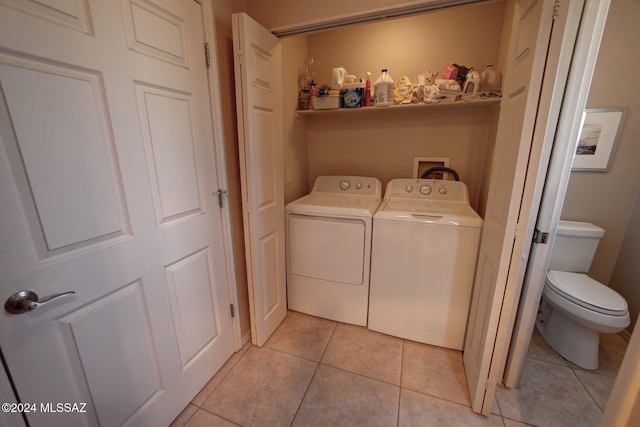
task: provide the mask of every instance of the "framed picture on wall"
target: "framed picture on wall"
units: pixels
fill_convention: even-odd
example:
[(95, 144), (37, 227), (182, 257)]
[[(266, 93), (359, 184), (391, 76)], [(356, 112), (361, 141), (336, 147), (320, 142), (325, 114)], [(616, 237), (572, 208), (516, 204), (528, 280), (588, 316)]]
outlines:
[(616, 144), (626, 115), (626, 109), (586, 109), (583, 118), (583, 123), (579, 137), (575, 155), (572, 165), (572, 171), (608, 171), (614, 150)]

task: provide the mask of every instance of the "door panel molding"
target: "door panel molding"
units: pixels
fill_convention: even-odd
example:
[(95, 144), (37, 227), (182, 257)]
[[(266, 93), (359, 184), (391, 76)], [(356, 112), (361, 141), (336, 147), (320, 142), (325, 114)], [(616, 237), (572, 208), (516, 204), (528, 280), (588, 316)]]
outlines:
[(92, 21), (88, 0), (72, 0), (65, 3), (59, 1), (47, 0), (22, 0), (3, 0), (6, 5), (27, 13), (44, 21), (50, 22), (94, 36)]
[[(69, 335), (82, 366), (82, 373), (90, 391), (99, 422), (103, 425), (122, 425), (136, 417), (143, 408), (157, 398), (164, 389), (150, 323), (147, 304), (143, 292), (142, 280), (138, 279), (101, 298), (58, 318), (58, 322), (67, 326)], [(99, 331), (100, 340), (96, 340), (96, 331)], [(116, 388), (119, 392), (113, 393)]]
[(126, 29), (129, 48), (145, 55), (189, 69), (190, 68), (186, 42), (187, 37), (184, 20), (156, 4), (150, 1), (132, 0), (122, 0)]
[[(0, 52), (0, 78), (7, 83), (1, 95), (4, 101), (0, 113), (3, 124), (2, 138), (11, 161), (15, 181), (19, 187), (24, 210), (28, 217), (36, 252), (42, 260), (73, 251), (89, 248), (130, 234), (129, 216), (123, 192), (120, 167), (115, 156), (115, 143), (107, 105), (102, 73), (33, 57), (27, 58)], [(72, 200), (71, 209), (60, 200)], [(52, 119), (54, 125), (42, 118)], [(85, 162), (77, 163), (79, 157)], [(42, 156), (49, 160), (43, 163)]]

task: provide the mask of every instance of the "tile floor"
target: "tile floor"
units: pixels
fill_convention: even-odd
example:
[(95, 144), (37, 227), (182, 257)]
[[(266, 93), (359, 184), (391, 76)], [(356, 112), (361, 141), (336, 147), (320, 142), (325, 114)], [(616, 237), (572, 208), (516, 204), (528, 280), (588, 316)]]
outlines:
[(461, 352), (417, 343), (373, 332), (363, 328), (322, 319), (290, 311), (286, 319), (262, 348), (247, 344), (229, 360), (174, 421), (170, 427), (253, 426), (492, 426), (598, 426), (626, 346), (625, 340), (618, 335), (603, 335), (601, 340), (600, 369), (594, 372), (581, 370), (559, 356), (535, 333), (531, 344), (521, 387), (517, 389), (498, 388), (492, 413), (488, 418), (471, 412)]

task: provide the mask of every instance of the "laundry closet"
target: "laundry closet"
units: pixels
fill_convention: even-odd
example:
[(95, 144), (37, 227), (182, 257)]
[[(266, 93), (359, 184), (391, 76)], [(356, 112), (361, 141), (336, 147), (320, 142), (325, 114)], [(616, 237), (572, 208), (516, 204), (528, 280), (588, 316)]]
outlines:
[[(483, 2), (370, 24), (335, 28), (328, 32), (278, 38), (245, 15), (234, 18), (234, 52), (240, 157), (248, 279), (253, 343), (261, 346), (286, 314), (284, 251), (284, 205), (307, 194), (318, 175), (351, 175), (375, 177), (385, 186), (391, 179), (416, 177), (416, 163), (421, 159), (441, 161), (458, 172), (460, 179), (468, 185), (470, 205), (485, 219), (464, 350), (464, 363), (474, 411), (488, 413), (497, 377), (487, 381), (487, 373), (496, 376), (498, 363), (490, 367), (493, 347), (507, 348), (509, 337), (508, 319), (516, 306), (513, 281), (526, 259), (519, 254), (530, 241), (529, 231), (516, 234), (518, 215), (528, 216), (532, 209), (529, 196), (524, 196), (525, 182), (538, 182), (538, 169), (527, 166), (544, 163), (540, 139), (533, 144), (534, 130), (543, 132), (547, 119), (558, 113), (549, 109), (559, 98), (542, 80), (553, 82), (566, 78), (566, 70), (555, 66), (561, 49), (566, 49), (562, 33), (552, 40), (553, 3), (535, 0), (512, 2)], [(420, 73), (431, 71), (441, 72), (452, 63), (480, 70), (492, 63), (503, 75), (502, 88), (506, 95), (501, 99), (447, 102), (432, 104), (297, 112), (299, 69), (312, 57), (316, 83), (329, 83), (332, 67), (341, 66), (360, 79), (371, 71), (374, 80), (384, 67), (395, 80), (405, 76), (414, 81)], [(546, 56), (552, 43), (556, 49), (551, 57)]]
[(482, 72), (489, 63), (501, 71), (508, 39), (503, 42), (504, 1), (475, 4), (374, 23), (344, 27), (305, 35), (282, 38), (284, 87), (284, 136), (285, 204), (307, 193), (317, 177), (323, 175), (376, 176), (385, 186), (390, 179), (415, 177), (416, 163), (436, 159), (456, 170), (469, 189), (471, 205), (482, 215), (485, 207), (497, 121), (499, 116), (499, 99), (471, 101), (446, 101), (436, 104), (414, 104), (390, 107), (367, 107), (352, 109), (297, 111), (298, 72), (305, 62), (313, 61), (312, 69), (318, 84), (329, 84), (333, 66), (344, 66), (348, 73), (364, 80), (369, 71), (373, 83), (384, 67), (395, 80), (405, 76), (416, 82), (418, 74), (429, 71), (438, 72), (438, 79), (447, 65), (455, 63)]

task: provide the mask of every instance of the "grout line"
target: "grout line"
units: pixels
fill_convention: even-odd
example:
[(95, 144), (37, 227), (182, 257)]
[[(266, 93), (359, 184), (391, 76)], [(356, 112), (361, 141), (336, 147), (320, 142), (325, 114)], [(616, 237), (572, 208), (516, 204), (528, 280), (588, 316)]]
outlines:
[[(391, 385), (395, 387), (399, 387), (400, 389), (401, 383), (401, 376), (398, 384), (396, 384), (377, 378), (372, 377), (364, 374), (355, 372), (336, 366), (327, 363), (322, 361), (329, 345), (337, 328), (339, 324), (348, 325), (341, 322), (336, 322), (337, 324), (327, 345), (319, 363), (326, 366), (348, 373), (372, 380), (377, 381), (381, 383)], [(404, 348), (404, 339), (400, 339), (402, 342), (402, 348)], [(402, 369), (402, 356), (401, 359), (401, 364), (400, 369)], [(361, 327), (360, 325), (356, 327)]]
[[(319, 363), (326, 366), (348, 373), (372, 380), (377, 381), (381, 383), (391, 385), (400, 388), (401, 378), (399, 384), (395, 384), (382, 380), (378, 378), (371, 377), (363, 374), (354, 372), (337, 366), (332, 365), (322, 361), (325, 353), (334, 335), (338, 325), (337, 324), (327, 345)], [(339, 325), (344, 323), (338, 322)], [(402, 357), (400, 362), (402, 363)], [(404, 347), (404, 339), (403, 342)]]
[(400, 426), (400, 410), (401, 406), (402, 392), (403, 388), (402, 387), (403, 369), (405, 353), (405, 346), (406, 340), (402, 339), (401, 355), (400, 366), (400, 380), (398, 397), (397, 414), (397, 421), (396, 426)]
[[(336, 329), (339, 322), (334, 322), (333, 329), (329, 338), (322, 352), (318, 361), (311, 361), (317, 364), (316, 365), (314, 372), (303, 394), (297, 409), (291, 421), (290, 426), (292, 426), (300, 410), (302, 405), (313, 382), (316, 377), (318, 371), (323, 357), (334, 335)], [(310, 360), (299, 356), (294, 356), (300, 358), (304, 360)]]
[(562, 358), (562, 360), (557, 361), (547, 360), (543, 359), (545, 358), (538, 358), (533, 356), (527, 355), (526, 359), (528, 360), (532, 360), (551, 364), (564, 367), (570, 367), (566, 359)]
[(276, 348), (268, 346), (266, 344), (262, 347), (282, 354), (290, 356), (295, 357), (318, 364), (320, 363), (322, 359), (330, 341), (333, 336), (336, 326), (334, 323), (334, 327), (322, 353), (320, 356), (319, 360), (315, 360), (297, 354), (293, 354), (281, 349)]
[[(472, 410), (470, 404), (463, 404), (459, 402), (447, 399), (439, 396), (433, 395), (419, 391), (409, 388), (401, 388), (401, 391), (405, 390), (435, 399), (445, 402), (449, 403), (465, 408), (469, 410), (475, 414)], [(492, 413), (489, 415), (494, 415), (503, 418), (505, 417), (501, 415)]]
[(194, 412), (179, 426), (177, 424), (175, 427), (185, 427), (194, 416), (200, 408), (198, 406), (194, 405), (190, 402), (180, 413), (172, 422), (170, 425), (170, 427), (174, 425), (174, 423), (186, 409), (190, 406), (194, 406), (195, 408)]
[(503, 420), (504, 423), (505, 421), (505, 427), (506, 425), (505, 419), (509, 419), (510, 421), (514, 421), (522, 424), (526, 426), (536, 427), (540, 427), (538, 425), (516, 419), (510, 417), (502, 416)]
[(299, 355), (290, 353), (284, 350), (276, 348), (268, 347), (269, 346), (264, 346), (260, 348), (262, 348), (282, 354), (288, 356), (297, 358), (303, 360), (318, 364), (321, 363), (317, 360), (312, 359)]
[[(566, 368), (570, 370), (591, 399), (596, 408), (603, 414), (604, 411), (597, 402), (586, 386), (580, 378), (577, 373), (577, 371), (589, 373), (594, 373), (596, 372), (586, 370), (571, 364), (568, 360), (566, 365), (560, 365), (553, 362), (543, 360), (533, 359), (528, 359), (537, 363), (552, 365), (562, 368)], [(525, 421), (515, 420), (524, 423), (528, 423)], [(503, 418), (506, 417), (502, 414)], [(513, 419), (509, 417), (505, 418)]]
[[(600, 406), (592, 394), (586, 386), (580, 377), (577, 373), (575, 369), (571, 368), (572, 371), (575, 376), (576, 377), (583, 388), (590, 397), (595, 405), (600, 411), (602, 413), (604, 413), (604, 411)], [(589, 371), (585, 371), (583, 372), (587, 372)]]
[(211, 411), (204, 408), (200, 408), (198, 409), (209, 413), (219, 418), (229, 422), (239, 427), (242, 427), (242, 425), (235, 422), (234, 421), (224, 417)]
[[(414, 388), (406, 387), (401, 387), (400, 386), (401, 390), (405, 390), (409, 391), (440, 400), (446, 402), (452, 403), (471, 409), (471, 405), (469, 401), (469, 403), (463, 403), (440, 396), (434, 394), (430, 394), (423, 391), (412, 389)], [(492, 414), (494, 415), (503, 416), (500, 414)]]
[(497, 396), (497, 392), (496, 394), (494, 390), (494, 399), (495, 405), (497, 408), (500, 416), (504, 418), (504, 415), (502, 414), (502, 410), (499, 403)]
[(380, 379), (378, 378), (371, 377), (360, 373), (358, 373), (339, 367), (324, 363), (318, 363), (324, 366), (344, 372), (353, 375), (357, 376), (384, 384), (399, 388), (401, 388), (400, 385), (391, 383)]
[[(216, 386), (210, 391), (203, 400), (203, 404), (207, 401), (212, 394), (222, 385), (230, 374), (244, 357), (249, 350), (253, 345), (249, 342), (248, 342), (237, 352), (238, 356), (236, 361), (231, 365), (226, 373), (222, 375), (220, 380)], [(222, 366), (209, 380), (202, 389), (204, 389), (213, 378), (224, 368), (225, 364), (229, 362), (236, 354), (235, 352)], [(193, 399), (188, 403), (195, 406), (200, 409), (203, 406), (193, 403)], [(196, 396), (200, 393), (201, 389), (196, 395)]]
[(334, 321), (334, 326), (330, 336), (320, 356), (319, 364), (322, 360), (334, 336), (340, 322)]
[[(320, 364), (319, 362), (315, 362), (316, 366), (313, 374), (304, 392), (296, 410), (294, 415), (291, 420), (289, 426), (292, 426), (300, 410), (302, 405), (313, 382), (317, 374)], [(306, 360), (308, 359), (303, 359)]]

